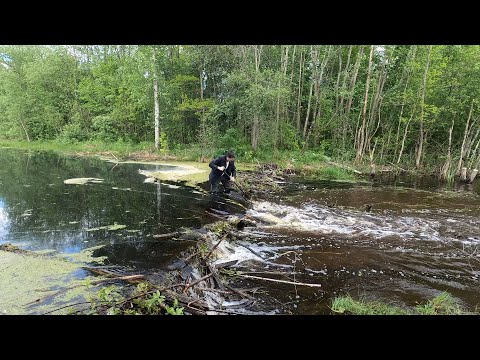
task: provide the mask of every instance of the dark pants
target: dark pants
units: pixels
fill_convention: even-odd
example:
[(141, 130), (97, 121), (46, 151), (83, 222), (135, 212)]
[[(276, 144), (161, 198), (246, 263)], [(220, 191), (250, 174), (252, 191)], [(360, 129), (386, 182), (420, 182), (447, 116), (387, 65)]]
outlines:
[(214, 193), (218, 193), (220, 192), (219, 187), (219, 183), (221, 182), (224, 188), (224, 192), (228, 193), (231, 189), (231, 181), (229, 180), (229, 176), (225, 174), (224, 175), (220, 177), (210, 173), (209, 177), (210, 185), (211, 185), (210, 192)]

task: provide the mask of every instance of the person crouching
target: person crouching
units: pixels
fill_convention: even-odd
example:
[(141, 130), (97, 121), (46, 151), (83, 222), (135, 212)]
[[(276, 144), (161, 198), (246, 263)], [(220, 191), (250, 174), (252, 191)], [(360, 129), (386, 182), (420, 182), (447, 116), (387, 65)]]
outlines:
[(211, 193), (219, 193), (219, 183), (221, 182), (224, 188), (224, 193), (229, 193), (231, 189), (231, 182), (235, 181), (236, 171), (234, 162), (235, 156), (233, 151), (228, 151), (226, 155), (219, 156), (210, 162), (209, 167), (212, 169), (209, 175), (209, 179), (211, 187), (210, 190)]

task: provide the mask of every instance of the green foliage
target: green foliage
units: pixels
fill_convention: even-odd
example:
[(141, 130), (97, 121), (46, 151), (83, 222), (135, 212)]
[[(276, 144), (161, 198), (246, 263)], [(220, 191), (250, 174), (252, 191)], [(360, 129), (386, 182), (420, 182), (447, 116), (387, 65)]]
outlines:
[(183, 315), (184, 308), (180, 307), (177, 299), (174, 300), (171, 306), (165, 302), (166, 298), (161, 294), (159, 290), (153, 291), (151, 284), (145, 281), (139, 283), (127, 297), (120, 295), (120, 288), (114, 285), (103, 287), (98, 291), (96, 297), (91, 298), (91, 310), (87, 312), (90, 314), (100, 313), (104, 313), (108, 315), (156, 315), (160, 314), (173, 315)]
[(64, 126), (58, 138), (61, 142), (68, 143), (73, 143), (87, 140), (88, 136), (88, 135), (83, 128), (82, 130), (81, 124), (80, 124), (76, 122), (72, 122)]
[(92, 128), (95, 134), (95, 138), (99, 140), (110, 142), (115, 141), (118, 137), (119, 133), (116, 127), (116, 123), (114, 119), (107, 115), (100, 115), (92, 118)]
[(161, 153), (164, 153), (168, 151), (168, 138), (167, 134), (163, 131), (161, 131), (160, 134), (159, 143), (160, 149), (159, 149)]
[(107, 286), (102, 288), (99, 292), (98, 296), (100, 301), (109, 303), (117, 301), (122, 298), (118, 290), (118, 287), (114, 285), (110, 285), (112, 286)]
[(218, 139), (218, 148), (221, 149), (221, 154), (223, 154), (228, 150), (233, 150), (237, 157), (247, 161), (251, 159), (252, 154), (251, 147), (243, 136), (238, 129), (234, 128), (230, 128), (225, 131)]
[[(158, 83), (160, 110), (161, 152), (184, 153), (184, 157), (194, 160), (209, 158), (227, 149), (234, 149), (242, 161), (285, 159), (285, 152), (291, 152), (293, 159), (299, 151), (305, 149), (305, 159), (295, 159), (296, 163), (318, 162), (321, 158), (308, 157), (308, 149), (336, 160), (350, 161), (354, 159), (358, 142), (358, 130), (361, 124), (370, 46), (320, 45), (203, 45), (183, 46), (76, 45), (69, 46), (0, 46), (0, 135), (2, 139), (36, 141), (57, 139), (64, 144), (75, 144), (81, 141), (136, 144), (142, 142), (154, 144), (153, 90), (154, 73)], [(378, 165), (396, 163), (404, 133), (406, 137), (399, 165), (404, 168), (414, 165), (421, 120), (425, 131), (423, 169), (441, 166), (448, 142), (448, 130), (454, 120), (452, 139), (452, 154), (458, 157), (471, 105), (473, 100), (472, 128), (467, 137), (469, 149), (476, 147), (473, 138), (480, 125), (473, 121), (480, 107), (480, 46), (461, 45), (409, 46), (387, 45), (381, 47), (375, 46), (370, 76), (370, 88), (366, 116), (367, 143), (364, 149), (364, 160), (372, 156), (372, 161)], [(479, 155), (470, 150), (468, 163), (476, 167)], [(427, 58), (430, 63), (426, 75), (425, 98), (422, 94)], [(358, 72), (353, 71), (359, 54)], [(342, 68), (335, 59), (341, 58)]]
[(179, 307), (178, 300), (176, 299), (174, 299), (173, 306), (170, 306), (166, 305), (166, 310), (167, 314), (172, 315), (181, 315), (185, 314), (183, 312), (184, 308), (183, 307)]

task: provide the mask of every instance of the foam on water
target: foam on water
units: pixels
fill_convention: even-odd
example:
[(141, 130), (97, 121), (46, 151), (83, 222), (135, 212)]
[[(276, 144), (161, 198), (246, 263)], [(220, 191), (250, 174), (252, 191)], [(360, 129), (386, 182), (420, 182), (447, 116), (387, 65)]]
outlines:
[[(442, 230), (442, 223), (447, 221), (450, 226), (457, 225), (457, 220), (449, 218), (441, 222), (426, 215), (420, 216), (396, 215), (394, 216), (382, 213), (372, 213), (336, 208), (330, 208), (317, 204), (310, 203), (297, 207), (271, 203), (267, 201), (253, 202), (252, 207), (246, 213), (264, 223), (263, 230), (286, 228), (301, 232), (312, 233), (316, 235), (322, 235), (331, 234), (349, 238), (365, 236), (369, 238), (378, 239), (396, 237), (402, 240), (447, 241), (459, 241), (467, 243), (480, 241), (476, 236), (465, 236), (460, 239)], [(475, 234), (479, 222), (474, 219), (469, 219), (461, 223), (463, 230), (467, 226), (467, 231)]]

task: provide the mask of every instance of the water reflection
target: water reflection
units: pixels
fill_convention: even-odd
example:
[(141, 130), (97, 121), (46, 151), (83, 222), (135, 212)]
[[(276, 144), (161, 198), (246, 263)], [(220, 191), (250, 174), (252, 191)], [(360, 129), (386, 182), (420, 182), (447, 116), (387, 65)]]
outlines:
[[(11, 242), (28, 249), (54, 249), (60, 252), (77, 252), (85, 248), (100, 245), (107, 245), (106, 251), (111, 255), (111, 262), (127, 262), (135, 257), (130, 249), (135, 249), (142, 253), (145, 248), (152, 247), (154, 252), (160, 255), (171, 252), (171, 245), (156, 241), (153, 246), (153, 235), (171, 232), (181, 227), (199, 227), (213, 220), (206, 212), (210, 207), (218, 207), (232, 213), (244, 211), (241, 207), (231, 203), (213, 201), (210, 196), (189, 187), (175, 185), (164, 182), (144, 183), (145, 177), (139, 174), (137, 170), (164, 170), (173, 168), (169, 166), (125, 163), (113, 164), (93, 158), (62, 157), (48, 152), (27, 152), (8, 149), (0, 149), (0, 243)], [(79, 185), (63, 184), (64, 179), (87, 177), (104, 179), (103, 183)], [(108, 225), (112, 228), (125, 226), (117, 230), (108, 230)]]

